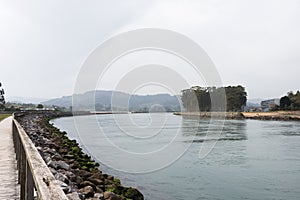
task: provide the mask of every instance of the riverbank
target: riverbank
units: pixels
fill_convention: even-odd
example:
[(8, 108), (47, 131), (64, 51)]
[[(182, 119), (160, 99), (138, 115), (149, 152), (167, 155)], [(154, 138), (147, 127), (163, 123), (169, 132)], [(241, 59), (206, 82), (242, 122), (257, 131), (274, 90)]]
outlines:
[(175, 112), (172, 114), (177, 115), (185, 116), (198, 117), (209, 118), (214, 117), (212, 118), (232, 119), (245, 119), (266, 120), (270, 120), (291, 121), (300, 121), (300, 111), (278, 111), (274, 112)]
[(24, 129), (37, 148), (41, 156), (57, 180), (69, 199), (95, 199), (118, 200), (143, 200), (144, 198), (142, 194), (135, 188), (122, 186), (120, 180), (110, 175), (102, 173), (99, 169), (99, 163), (95, 162), (91, 157), (83, 152), (76, 140), (71, 140), (67, 137), (67, 133), (61, 131), (55, 127), (48, 123), (50, 119), (66, 116), (71, 116), (70, 113), (52, 112), (34, 112), (32, 113), (24, 113), (16, 114), (15, 117)]
[(300, 111), (276, 111), (274, 112), (244, 112), (242, 113), (245, 118), (245, 119), (249, 119), (266, 120), (272, 120), (289, 121), (300, 121)]
[(244, 115), (242, 113), (238, 112), (175, 112), (172, 114), (177, 115), (185, 116), (190, 117), (188, 116), (193, 117), (210, 118), (230, 119), (244, 119)]

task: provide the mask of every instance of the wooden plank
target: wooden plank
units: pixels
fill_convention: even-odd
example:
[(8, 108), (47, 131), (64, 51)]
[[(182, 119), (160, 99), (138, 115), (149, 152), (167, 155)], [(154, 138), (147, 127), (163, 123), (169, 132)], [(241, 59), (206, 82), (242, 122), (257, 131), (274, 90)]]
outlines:
[(12, 125), (12, 117), (9, 117), (0, 122), (0, 199), (19, 199), (19, 186), (17, 183), (17, 176), (18, 176), (17, 172), (16, 157), (13, 143), (12, 128), (11, 123)]

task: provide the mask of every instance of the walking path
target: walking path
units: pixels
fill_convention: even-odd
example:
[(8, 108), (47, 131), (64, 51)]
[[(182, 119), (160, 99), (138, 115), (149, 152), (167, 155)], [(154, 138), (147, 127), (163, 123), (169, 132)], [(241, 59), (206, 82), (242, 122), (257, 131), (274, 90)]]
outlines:
[(12, 132), (12, 117), (8, 117), (0, 122), (0, 200), (15, 199), (19, 199), (19, 186), (17, 183), (18, 176), (17, 171), (17, 165), (16, 158), (13, 141)]

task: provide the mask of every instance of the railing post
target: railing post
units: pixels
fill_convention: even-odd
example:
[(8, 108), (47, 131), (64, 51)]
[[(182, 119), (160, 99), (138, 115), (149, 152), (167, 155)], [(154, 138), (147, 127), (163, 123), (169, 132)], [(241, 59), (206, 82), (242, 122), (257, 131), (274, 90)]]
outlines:
[(21, 157), (21, 143), (20, 139), (16, 125), (13, 120), (12, 124), (13, 138), (15, 150), (17, 163), (18, 177), (18, 184), (20, 184), (21, 180), (21, 171), (20, 167)]
[(21, 192), (21, 200), (25, 200), (25, 190), (26, 178), (25, 174), (26, 176), (26, 157), (24, 148), (21, 144), (21, 153), (20, 157), (21, 155), (20, 170), (20, 176)]
[[(17, 135), (17, 146), (18, 144), (17, 151), (17, 156), (18, 154), (17, 159), (18, 176), (18, 182), (20, 185), (21, 181), (21, 152), (22, 146), (21, 141), (19, 135)], [(17, 131), (16, 134), (18, 134)]]
[(27, 200), (31, 200), (33, 199), (34, 191), (34, 184), (32, 175), (29, 164), (28, 163), (27, 161), (26, 163), (26, 179), (25, 184), (26, 182), (25, 191), (26, 192), (25, 199)]

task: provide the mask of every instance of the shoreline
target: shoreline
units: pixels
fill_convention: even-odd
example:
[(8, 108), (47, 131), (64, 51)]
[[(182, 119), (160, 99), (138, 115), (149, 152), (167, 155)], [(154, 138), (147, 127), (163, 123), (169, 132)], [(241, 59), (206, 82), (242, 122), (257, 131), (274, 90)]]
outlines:
[(243, 119), (264, 120), (285, 121), (300, 121), (300, 111), (275, 111), (273, 112), (175, 112), (172, 114), (177, 115), (191, 117), (198, 117), (209, 118), (214, 117), (212, 118), (232, 119)]
[(143, 200), (144, 198), (142, 193), (134, 187), (126, 187), (122, 185), (119, 179), (107, 174), (103, 174), (100, 168), (100, 164), (93, 160), (92, 157), (83, 152), (77, 141), (69, 139), (66, 132), (60, 130), (49, 123), (50, 120), (55, 118), (72, 116), (72, 113), (52, 112), (43, 112), (35, 112), (19, 113), (15, 114), (17, 122), (19, 122), (38, 150), (40, 154), (52, 173), (59, 182), (61, 187), (69, 199), (74, 199), (79, 200), (86, 199), (127, 200)]

